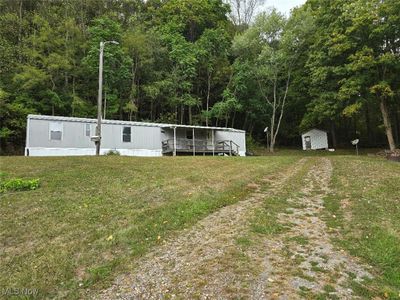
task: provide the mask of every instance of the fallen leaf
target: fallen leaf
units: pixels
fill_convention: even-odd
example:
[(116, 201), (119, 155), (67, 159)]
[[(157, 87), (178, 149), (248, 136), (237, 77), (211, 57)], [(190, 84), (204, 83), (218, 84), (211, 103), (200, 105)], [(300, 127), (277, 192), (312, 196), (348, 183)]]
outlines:
[(109, 241), (113, 240), (113, 235), (111, 235), (107, 237), (107, 241)]
[(274, 282), (275, 281), (271, 278), (266, 279), (270, 282)]

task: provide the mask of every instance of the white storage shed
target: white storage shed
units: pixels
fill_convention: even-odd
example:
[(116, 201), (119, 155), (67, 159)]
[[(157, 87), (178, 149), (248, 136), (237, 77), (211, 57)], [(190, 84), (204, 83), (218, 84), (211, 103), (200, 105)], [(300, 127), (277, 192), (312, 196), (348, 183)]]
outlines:
[(324, 149), (328, 149), (328, 139), (327, 132), (323, 130), (316, 129), (312, 129), (302, 134), (302, 142), (303, 150), (311, 150)]

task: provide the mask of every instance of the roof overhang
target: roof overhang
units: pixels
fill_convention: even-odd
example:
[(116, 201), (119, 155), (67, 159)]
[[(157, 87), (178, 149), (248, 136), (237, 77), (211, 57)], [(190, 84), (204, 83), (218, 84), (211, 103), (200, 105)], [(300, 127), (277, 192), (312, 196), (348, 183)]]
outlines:
[(246, 131), (232, 128), (216, 127), (206, 126), (188, 125), (170, 124), (161, 124), (164, 126), (160, 126), (164, 129), (175, 129), (173, 128), (182, 129), (190, 129), (209, 130), (227, 131), (238, 132), (244, 132)]
[[(246, 131), (232, 128), (219, 127), (201, 126), (191, 125), (169, 124), (161, 123), (141, 122), (131, 121), (115, 120), (103, 119), (102, 124), (128, 125), (134, 126), (155, 127), (159, 127), (165, 129), (181, 128), (188, 129), (194, 129), (213, 130), (235, 132), (239, 132), (244, 133)], [(26, 118), (31, 119), (45, 120), (54, 121), (77, 122), (86, 123), (97, 123), (97, 119), (83, 118), (71, 117), (57, 116), (39, 115), (35, 115), (31, 114)]]

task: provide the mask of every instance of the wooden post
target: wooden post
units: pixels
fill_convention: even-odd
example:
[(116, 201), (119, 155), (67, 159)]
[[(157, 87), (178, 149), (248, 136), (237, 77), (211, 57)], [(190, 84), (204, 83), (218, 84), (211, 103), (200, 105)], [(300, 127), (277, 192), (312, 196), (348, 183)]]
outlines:
[(212, 149), (213, 157), (215, 154), (215, 148), (214, 133), (214, 129), (212, 129)]
[(174, 132), (174, 143), (173, 152), (173, 156), (176, 156), (176, 127), (173, 128)]
[(192, 131), (193, 129), (192, 133), (193, 139), (193, 156), (195, 156), (195, 132), (193, 127)]
[(230, 141), (229, 155), (232, 156), (232, 141)]

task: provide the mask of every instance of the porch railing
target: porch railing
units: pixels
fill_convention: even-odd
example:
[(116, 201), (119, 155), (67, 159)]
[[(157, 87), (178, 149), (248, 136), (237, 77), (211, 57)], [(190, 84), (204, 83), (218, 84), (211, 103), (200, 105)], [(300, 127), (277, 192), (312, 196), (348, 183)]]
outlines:
[[(220, 140), (213, 143), (203, 139), (194, 139), (176, 138), (176, 152), (194, 152), (192, 153), (200, 152), (211, 153), (209, 152), (221, 153), (225, 153), (231, 155), (239, 155), (239, 145), (234, 142), (230, 140)], [(174, 150), (174, 139), (167, 139), (162, 142), (162, 148), (164, 153), (173, 152)]]
[(217, 141), (216, 144), (217, 149), (221, 149), (224, 151), (229, 151), (229, 154), (232, 155), (238, 155), (239, 153), (239, 145), (234, 142), (231, 140), (225, 140), (221, 141)]

